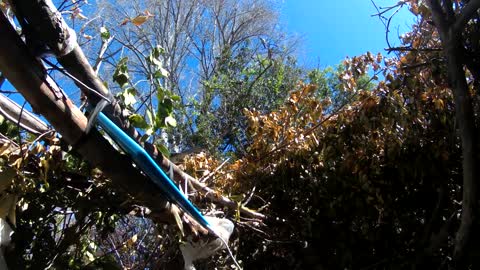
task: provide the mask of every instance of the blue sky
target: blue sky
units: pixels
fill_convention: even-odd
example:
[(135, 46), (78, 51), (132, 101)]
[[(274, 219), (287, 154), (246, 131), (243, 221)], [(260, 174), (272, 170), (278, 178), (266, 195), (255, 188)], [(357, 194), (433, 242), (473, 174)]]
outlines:
[[(298, 58), (300, 63), (309, 67), (324, 67), (338, 64), (347, 56), (354, 56), (370, 51), (374, 53), (381, 52), (385, 54), (384, 50), (387, 46), (385, 39), (385, 27), (378, 18), (370, 16), (376, 12), (371, 0), (347, 0), (337, 1), (315, 0), (285, 0), (281, 10), (280, 21), (287, 31), (300, 37), (301, 41), (298, 50)], [(390, 41), (398, 45), (397, 30), (401, 33), (407, 32), (414, 19), (407, 9), (403, 8), (394, 18), (392, 22)], [(376, 6), (390, 6), (396, 4), (397, 0), (375, 0)], [(3, 89), (13, 90), (9, 84), (4, 84)]]
[[(370, 0), (349, 0), (337, 1), (315, 0), (285, 0), (281, 13), (281, 22), (286, 28), (288, 32), (293, 33), (301, 37), (302, 45), (299, 49), (299, 62), (309, 67), (336, 65), (347, 56), (359, 55), (369, 51), (373, 53), (381, 52), (386, 55), (384, 50), (387, 46), (385, 39), (385, 28), (379, 18), (370, 16), (376, 13), (375, 8)], [(405, 6), (393, 19), (391, 28), (390, 41), (399, 46), (397, 28), (400, 34), (406, 32), (414, 20)], [(376, 5), (384, 7), (395, 5), (398, 1), (386, 0), (375, 0)]]

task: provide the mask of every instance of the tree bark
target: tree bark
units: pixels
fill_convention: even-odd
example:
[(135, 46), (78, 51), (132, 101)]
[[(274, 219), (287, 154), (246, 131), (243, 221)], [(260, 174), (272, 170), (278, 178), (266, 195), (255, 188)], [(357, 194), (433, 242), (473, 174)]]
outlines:
[(22, 128), (35, 135), (40, 135), (49, 132), (50, 130), (46, 124), (41, 120), (27, 110), (22, 110), (22, 107), (4, 95), (0, 93), (0, 114), (1, 114), (10, 121), (15, 124), (18, 124)]
[(473, 106), (471, 96), (469, 92), (463, 61), (462, 32), (465, 25), (473, 14), (480, 8), (480, 1), (476, 0), (471, 1), (464, 7), (459, 15), (452, 19), (446, 21), (447, 13), (443, 11), (441, 4), (436, 0), (429, 0), (428, 3), (432, 12), (432, 16), (440, 36), (447, 61), (448, 77), (454, 96), (456, 116), (462, 145), (463, 166), (463, 191), (461, 223), (456, 235), (455, 245), (453, 259), (454, 263), (458, 268), (462, 268), (466, 267), (464, 259), (469, 246), (474, 224), (477, 219), (477, 215), (476, 211), (478, 198), (477, 171), (478, 164), (475, 152), (477, 145), (476, 130)]

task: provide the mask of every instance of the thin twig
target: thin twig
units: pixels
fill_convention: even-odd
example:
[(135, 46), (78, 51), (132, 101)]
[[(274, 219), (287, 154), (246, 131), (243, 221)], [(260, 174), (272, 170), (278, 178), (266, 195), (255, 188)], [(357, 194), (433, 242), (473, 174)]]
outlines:
[(204, 182), (214, 175), (217, 171), (225, 165), (230, 159), (231, 158), (228, 158), (218, 166), (215, 170), (206, 176), (203, 177), (198, 180), (200, 182)]
[(59, 67), (46, 59), (43, 58), (42, 60), (52, 67), (68, 77), (78, 83), (83, 87), (95, 94), (99, 97), (109, 102), (111, 101), (110, 99), (102, 94), (96, 90), (88, 86), (80, 80), (71, 74), (67, 71)]
[(24, 157), (22, 137), (20, 132), (21, 124), (22, 115), (24, 110), (24, 108), (27, 102), (25, 101), (24, 101), (22, 106), (20, 112), (17, 122), (18, 134), (19, 147), (22, 159), (22, 163)]

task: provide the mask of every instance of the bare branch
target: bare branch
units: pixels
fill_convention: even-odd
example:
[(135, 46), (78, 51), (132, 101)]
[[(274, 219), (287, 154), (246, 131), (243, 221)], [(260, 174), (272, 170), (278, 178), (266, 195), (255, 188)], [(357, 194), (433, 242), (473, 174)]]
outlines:
[(49, 131), (48, 125), (41, 120), (35, 116), (31, 113), (24, 110), (22, 113), (21, 106), (16, 103), (4, 95), (0, 93), (0, 113), (6, 118), (13, 123), (17, 123), (20, 118), (20, 127), (24, 129), (33, 134), (38, 135), (43, 134)]
[(112, 41), (113, 41), (114, 37), (113, 36), (103, 41), (102, 40), (102, 45), (98, 54), (97, 58), (93, 67), (93, 69), (97, 75), (100, 69), (100, 67), (104, 58), (103, 57), (105, 53)]
[(409, 46), (405, 47), (395, 47), (387, 48), (384, 50), (388, 52), (395, 51), (406, 51), (423, 52), (441, 51), (442, 51), (442, 48), (413, 48)]

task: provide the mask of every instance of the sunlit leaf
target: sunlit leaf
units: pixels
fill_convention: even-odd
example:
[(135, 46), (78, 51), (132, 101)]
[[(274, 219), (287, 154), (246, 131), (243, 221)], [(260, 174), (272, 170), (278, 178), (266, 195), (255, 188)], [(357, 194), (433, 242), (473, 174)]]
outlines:
[(150, 126), (145, 130), (145, 134), (148, 136), (153, 135), (151, 134), (155, 133), (155, 129), (151, 126)]
[(153, 127), (154, 123), (155, 123), (153, 114), (151, 110), (149, 108), (148, 110), (147, 108), (146, 113), (148, 120), (149, 125), (152, 125)]
[(156, 145), (158, 151), (163, 155), (168, 158), (170, 157), (170, 152), (166, 147), (164, 144), (158, 143)]
[(0, 156), (8, 156), (11, 152), (11, 144), (9, 143), (5, 143), (0, 146)]
[(172, 127), (176, 127), (177, 125), (177, 121), (173, 118), (175, 117), (169, 116), (168, 115), (165, 119), (165, 121), (166, 125)]
[(125, 105), (130, 106), (136, 103), (136, 99), (135, 97), (137, 93), (136, 89), (132, 88), (128, 88), (122, 92), (123, 102), (124, 100)]
[(94, 38), (92, 36), (87, 34), (83, 34), (83, 37), (88, 40), (92, 40)]
[(163, 78), (169, 76), (169, 72), (161, 66), (158, 66), (158, 70), (154, 73), (155, 78)]
[(435, 101), (434, 101), (436, 109), (441, 110), (444, 108), (444, 103), (442, 99), (435, 99)]
[(95, 260), (95, 256), (89, 251), (88, 250), (84, 252), (85, 256), (87, 257), (88, 261), (93, 262)]
[(111, 36), (109, 30), (105, 27), (103, 25), (100, 29), (100, 33), (102, 40), (103, 41), (104, 41), (108, 40)]
[(137, 128), (145, 129), (150, 126), (148, 124), (147, 122), (146, 122), (144, 117), (138, 114), (133, 114), (129, 116), (129, 120), (132, 125)]
[(130, 77), (129, 77), (127, 65), (128, 58), (124, 56), (118, 63), (113, 75), (113, 80), (122, 88), (123, 88), (128, 85), (128, 81)]
[(146, 22), (149, 18), (155, 16), (148, 11), (145, 11), (145, 14), (143, 15), (139, 15), (134, 18), (130, 20), (134, 25), (139, 26)]

